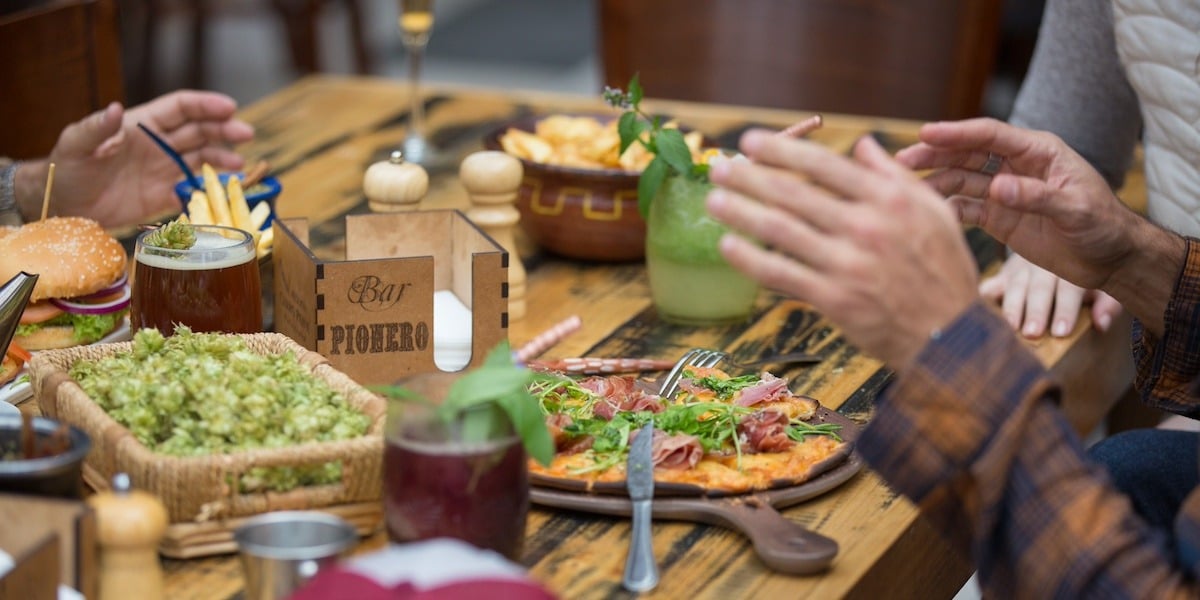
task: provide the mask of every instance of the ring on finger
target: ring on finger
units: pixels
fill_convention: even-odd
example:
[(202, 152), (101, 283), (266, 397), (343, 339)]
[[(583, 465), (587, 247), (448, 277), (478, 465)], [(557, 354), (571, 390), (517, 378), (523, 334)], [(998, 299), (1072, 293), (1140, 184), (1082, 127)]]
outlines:
[(979, 172), (985, 175), (992, 176), (998, 173), (1004, 158), (996, 153), (989, 152), (985, 163), (980, 167)]

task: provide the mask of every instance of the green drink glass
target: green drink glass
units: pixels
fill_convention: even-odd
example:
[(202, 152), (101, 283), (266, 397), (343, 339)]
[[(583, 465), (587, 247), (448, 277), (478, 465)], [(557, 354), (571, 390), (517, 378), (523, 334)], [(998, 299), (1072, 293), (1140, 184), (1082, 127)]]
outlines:
[(709, 215), (705, 206), (705, 197), (713, 187), (711, 183), (697, 181), (678, 176), (670, 176), (665, 179), (651, 205), (647, 219), (646, 262), (653, 300), (661, 318), (671, 323), (702, 326), (734, 323), (747, 319), (753, 311), (760, 286), (729, 265), (719, 253), (718, 240), (728, 229)]

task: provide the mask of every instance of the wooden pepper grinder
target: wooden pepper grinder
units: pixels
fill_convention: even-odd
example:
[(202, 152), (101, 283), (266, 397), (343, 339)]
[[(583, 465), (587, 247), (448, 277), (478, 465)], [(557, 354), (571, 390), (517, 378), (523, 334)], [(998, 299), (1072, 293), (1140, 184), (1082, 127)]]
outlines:
[(389, 160), (374, 163), (365, 172), (363, 185), (364, 193), (367, 197), (370, 210), (378, 212), (390, 212), (413, 211), (420, 209), (420, 203), (428, 191), (429, 181), (428, 174), (421, 166), (404, 160), (401, 152), (397, 150), (391, 153)]
[(120, 472), (113, 477), (112, 491), (99, 493), (87, 499), (97, 514), (97, 538), (100, 550), (99, 570), (100, 574), (99, 600), (117, 600), (129, 598), (159, 600), (164, 597), (164, 584), (162, 568), (158, 558), (158, 547), (168, 525), (167, 512), (157, 497), (143, 491), (131, 489), (129, 476)]
[(469, 195), (471, 206), (466, 213), (469, 218), (509, 252), (509, 319), (521, 319), (526, 311), (526, 271), (515, 248), (514, 237), (514, 227), (520, 219), (520, 214), (514, 206), (523, 177), (523, 167), (518, 159), (502, 151), (481, 151), (469, 155), (460, 165), (460, 178)]

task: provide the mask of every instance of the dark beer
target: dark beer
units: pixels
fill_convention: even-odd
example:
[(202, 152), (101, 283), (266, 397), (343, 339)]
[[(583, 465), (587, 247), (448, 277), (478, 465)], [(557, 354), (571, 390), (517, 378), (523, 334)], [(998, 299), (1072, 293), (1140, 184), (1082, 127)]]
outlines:
[(214, 226), (196, 226), (197, 243), (187, 251), (143, 246), (144, 233), (139, 237), (135, 254), (135, 267), (130, 316), (134, 331), (143, 327), (156, 328), (165, 335), (172, 334), (176, 324), (185, 325), (197, 332), (253, 333), (262, 331), (262, 314), (260, 280), (253, 239), (247, 232)]

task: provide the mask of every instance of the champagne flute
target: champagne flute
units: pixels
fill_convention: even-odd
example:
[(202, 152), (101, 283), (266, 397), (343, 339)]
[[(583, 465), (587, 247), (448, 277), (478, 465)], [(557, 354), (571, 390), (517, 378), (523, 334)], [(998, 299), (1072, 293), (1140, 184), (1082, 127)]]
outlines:
[(404, 160), (418, 164), (427, 165), (434, 161), (435, 152), (424, 136), (424, 106), (419, 87), (423, 58), (434, 21), (433, 0), (400, 0), (399, 25), (403, 42), (409, 59), (408, 75), (411, 104), (409, 129), (403, 144)]

